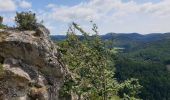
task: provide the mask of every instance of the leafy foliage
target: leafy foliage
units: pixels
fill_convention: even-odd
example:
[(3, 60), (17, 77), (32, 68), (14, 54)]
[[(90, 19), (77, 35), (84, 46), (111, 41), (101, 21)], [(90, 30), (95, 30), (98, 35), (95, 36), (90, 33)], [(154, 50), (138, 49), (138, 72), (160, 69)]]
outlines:
[[(136, 80), (129, 80), (121, 83), (121, 84), (117, 82), (117, 81), (114, 77), (114, 65), (113, 61), (112, 56), (116, 55), (115, 54), (114, 50), (110, 48), (108, 50), (108, 44), (101, 40), (101, 39), (98, 35), (97, 27), (94, 23), (92, 29), (95, 34), (96, 35), (91, 36), (86, 32), (78, 25), (75, 23), (73, 23), (68, 30), (67, 39), (59, 44), (61, 48), (60, 50), (62, 53), (64, 62), (68, 65), (73, 77), (70, 81), (66, 80), (62, 93), (65, 95), (70, 93), (74, 93), (78, 96), (78, 100), (82, 99), (89, 100), (109, 100), (113, 99), (114, 96), (118, 95), (118, 92), (121, 91), (121, 93), (128, 95), (130, 97), (134, 98), (138, 92), (141, 87), (137, 81), (136, 84), (131, 85)], [(81, 39), (76, 35), (76, 31), (82, 33), (83, 37)], [(124, 92), (125, 88), (129, 92)], [(123, 95), (122, 98), (124, 97)]]
[(7, 26), (3, 25), (3, 18), (4, 17), (0, 16), (0, 29), (2, 29), (6, 27)]
[(144, 60), (140, 60), (135, 58), (133, 59), (126, 55), (124, 58), (122, 55), (116, 60), (116, 72), (115, 76), (117, 77), (119, 81), (123, 81), (132, 77), (135, 78), (139, 79), (140, 84), (143, 86), (140, 93), (139, 92), (139, 97), (145, 100), (166, 100), (170, 99), (170, 74), (167, 70), (164, 64), (162, 63), (149, 60), (148, 61)]
[(3, 18), (4, 17), (0, 16), (0, 24), (2, 24), (3, 20)]
[(17, 13), (19, 12), (16, 13), (15, 22), (16, 22), (19, 29), (24, 30), (34, 30), (36, 27), (37, 22), (35, 13), (32, 13), (30, 10), (29, 12), (25, 12)]

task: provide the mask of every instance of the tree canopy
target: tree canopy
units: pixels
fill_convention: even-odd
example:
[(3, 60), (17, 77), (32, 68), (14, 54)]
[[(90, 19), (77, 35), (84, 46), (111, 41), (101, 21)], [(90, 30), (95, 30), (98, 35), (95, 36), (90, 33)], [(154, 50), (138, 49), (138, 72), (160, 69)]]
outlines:
[[(64, 61), (68, 66), (72, 74), (72, 79), (68, 80), (69, 79), (65, 80), (65, 84), (61, 93), (65, 95), (73, 93), (77, 95), (78, 100), (112, 100), (115, 96), (120, 98), (135, 99), (137, 94), (139, 93), (141, 86), (136, 79), (132, 79), (119, 83), (114, 77), (114, 62), (112, 58), (115, 54), (114, 49), (108, 48), (107, 49), (108, 45), (106, 42), (102, 41), (98, 34), (98, 28), (96, 24), (93, 24), (92, 31), (94, 32), (94, 36), (90, 36), (89, 33), (84, 31), (78, 24), (74, 23), (73, 22), (67, 33), (67, 38), (65, 41), (58, 43), (61, 46), (60, 51), (62, 52)], [(80, 33), (84, 36), (80, 38), (75, 34)]]

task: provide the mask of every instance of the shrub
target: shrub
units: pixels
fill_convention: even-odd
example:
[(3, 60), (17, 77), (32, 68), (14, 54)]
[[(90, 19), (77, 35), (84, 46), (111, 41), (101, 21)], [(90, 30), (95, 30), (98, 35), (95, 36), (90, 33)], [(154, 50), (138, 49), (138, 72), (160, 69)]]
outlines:
[(3, 18), (4, 17), (0, 16), (0, 29), (2, 29), (6, 27), (6, 26), (2, 24), (3, 22)]
[(37, 22), (36, 18), (36, 14), (31, 12), (31, 11), (27, 12), (23, 12), (19, 13), (17, 11), (16, 15), (15, 20), (19, 29), (24, 30), (35, 30)]
[(1, 25), (3, 21), (3, 17), (1, 15), (0, 17), (0, 25)]

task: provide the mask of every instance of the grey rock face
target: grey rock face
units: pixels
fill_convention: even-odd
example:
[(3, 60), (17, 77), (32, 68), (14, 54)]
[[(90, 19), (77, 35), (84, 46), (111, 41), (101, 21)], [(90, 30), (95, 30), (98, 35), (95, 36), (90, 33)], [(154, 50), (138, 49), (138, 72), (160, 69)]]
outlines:
[(1, 29), (0, 32), (0, 67), (2, 67), (2, 70), (0, 74), (0, 100), (58, 100), (59, 93), (59, 89), (60, 89), (63, 83), (64, 78), (67, 74), (67, 70), (60, 60), (59, 56), (59, 52), (57, 52), (57, 48), (49, 38), (49, 32), (44, 26), (40, 25), (37, 29), (36, 31), (20, 31), (13, 29)]

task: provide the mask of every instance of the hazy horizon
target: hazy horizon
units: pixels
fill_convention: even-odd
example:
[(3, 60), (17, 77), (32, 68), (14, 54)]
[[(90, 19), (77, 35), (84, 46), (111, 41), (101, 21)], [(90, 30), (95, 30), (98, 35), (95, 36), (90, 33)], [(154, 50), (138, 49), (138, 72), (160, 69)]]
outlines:
[[(112, 33), (110, 34), (114, 33), (112, 34), (135, 34), (144, 35), (157, 34), (166, 34), (166, 33), (170, 34), (170, 32), (166, 32), (158, 33), (148, 33), (144, 34), (136, 32), (127, 33), (125, 32), (118, 33), (114, 32), (110, 32), (106, 33), (103, 33), (99, 35), (104, 35)], [(51, 36), (65, 36), (67, 34), (51, 34)], [(78, 35), (79, 35), (79, 34), (78, 33)]]

